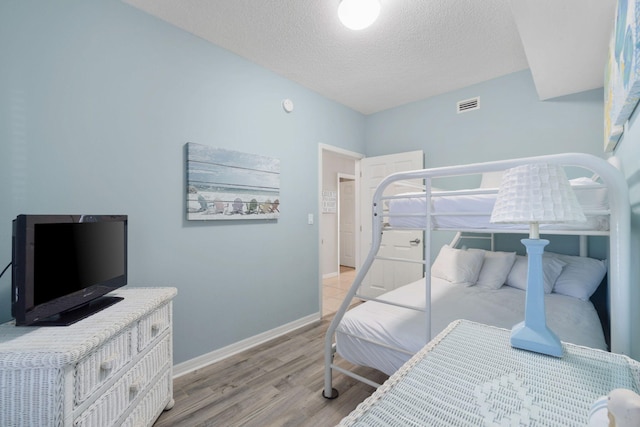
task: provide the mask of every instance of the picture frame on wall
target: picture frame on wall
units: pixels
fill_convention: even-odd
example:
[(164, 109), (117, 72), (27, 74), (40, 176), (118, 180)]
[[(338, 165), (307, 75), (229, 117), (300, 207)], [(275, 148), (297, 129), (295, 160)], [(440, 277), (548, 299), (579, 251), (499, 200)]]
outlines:
[(271, 157), (212, 147), (189, 142), (186, 146), (187, 170), (187, 220), (219, 220), (278, 219), (280, 214), (280, 160)]
[(330, 190), (322, 190), (322, 213), (337, 213), (337, 192)]
[(621, 136), (623, 130), (623, 126), (616, 126), (612, 105), (613, 105), (613, 95), (614, 89), (612, 78), (614, 74), (614, 52), (613, 48), (614, 38), (612, 35), (610, 42), (609, 54), (605, 70), (605, 77), (604, 108), (604, 152), (610, 152), (614, 150)]
[(640, 13), (640, 0), (618, 0), (616, 19), (609, 49), (609, 55), (605, 71), (605, 151), (613, 151), (623, 131), (624, 126), (633, 112), (640, 98), (640, 50), (638, 46), (640, 39), (639, 35)]

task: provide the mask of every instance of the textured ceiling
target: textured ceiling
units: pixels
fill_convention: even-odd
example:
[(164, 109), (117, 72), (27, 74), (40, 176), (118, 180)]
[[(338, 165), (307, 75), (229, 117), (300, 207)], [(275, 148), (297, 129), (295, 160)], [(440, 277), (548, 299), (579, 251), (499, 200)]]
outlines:
[(526, 53), (539, 96), (543, 100), (604, 86), (604, 73), (609, 41), (614, 26), (616, 0), (511, 0), (513, 13)]
[(608, 39), (612, 27), (616, 0), (381, 0), (382, 8), (379, 19), (366, 30), (352, 31), (342, 26), (337, 17), (337, 0), (122, 0), (129, 4), (241, 56), (321, 94), (365, 114), (369, 114), (464, 87), (531, 67), (538, 94), (544, 99), (601, 87)]

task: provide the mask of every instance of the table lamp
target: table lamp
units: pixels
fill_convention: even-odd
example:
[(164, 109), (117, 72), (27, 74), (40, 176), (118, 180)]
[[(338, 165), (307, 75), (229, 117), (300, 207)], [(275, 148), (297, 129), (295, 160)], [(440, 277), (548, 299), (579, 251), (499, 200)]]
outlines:
[(549, 164), (527, 164), (507, 170), (503, 174), (496, 201), (491, 217), (490, 223), (530, 223), (529, 239), (522, 239), (528, 256), (528, 269), (524, 321), (517, 324), (512, 328), (510, 339), (512, 347), (518, 348), (558, 357), (562, 357), (562, 346), (558, 337), (546, 324), (543, 278), (542, 255), (549, 240), (539, 239), (539, 223), (560, 223), (585, 221), (586, 219), (562, 167)]

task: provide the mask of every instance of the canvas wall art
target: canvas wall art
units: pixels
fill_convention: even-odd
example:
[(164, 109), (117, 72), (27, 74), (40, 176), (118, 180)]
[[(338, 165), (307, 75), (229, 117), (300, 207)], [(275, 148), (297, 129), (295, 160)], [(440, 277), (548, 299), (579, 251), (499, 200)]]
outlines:
[(639, 41), (640, 7), (640, 0), (618, 0), (616, 19), (610, 49), (610, 55), (605, 74), (606, 79), (605, 86), (605, 148), (613, 146), (622, 132), (622, 128), (629, 118), (640, 98), (640, 51), (638, 47)]
[(277, 219), (280, 213), (280, 160), (270, 157), (211, 147), (193, 143), (187, 143), (187, 220), (222, 220)]
[(623, 130), (623, 126), (615, 126), (615, 118), (613, 115), (613, 96), (614, 88), (612, 79), (614, 75), (614, 65), (615, 61), (613, 45), (616, 37), (612, 36), (610, 41), (609, 54), (605, 69), (604, 116), (604, 148), (605, 152), (610, 152), (614, 150), (621, 136)]

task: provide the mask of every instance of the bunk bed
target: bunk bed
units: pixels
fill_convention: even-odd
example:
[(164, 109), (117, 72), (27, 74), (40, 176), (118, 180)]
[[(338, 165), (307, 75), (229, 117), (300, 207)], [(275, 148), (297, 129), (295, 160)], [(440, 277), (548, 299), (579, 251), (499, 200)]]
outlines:
[[(442, 191), (433, 189), (433, 180), (471, 175), (489, 176), (519, 165), (534, 163), (556, 164), (591, 176), (572, 179), (575, 192), (588, 219), (585, 223), (540, 227), (541, 235), (580, 235), (580, 256), (587, 256), (587, 236), (608, 236), (607, 272), (609, 313), (616, 313), (611, 317), (609, 350), (629, 356), (631, 349), (631, 321), (629, 268), (630, 258), (630, 211), (627, 184), (615, 158), (606, 160), (587, 154), (570, 153), (394, 173), (385, 178), (374, 192), (372, 206), (372, 241), (371, 248), (347, 294), (327, 330), (324, 349), (325, 357), (324, 398), (335, 398), (339, 394), (331, 385), (334, 370), (376, 387), (381, 385), (334, 363), (336, 354), (355, 365), (371, 367), (391, 375), (452, 321), (462, 318), (505, 328), (523, 320), (525, 285), (520, 285), (523, 264), (526, 278), (526, 260), (514, 254), (455, 248), (462, 233), (528, 233), (522, 226), (490, 224), (489, 219), (498, 188), (483, 187), (469, 190)], [(556, 254), (546, 254), (544, 264), (552, 283), (546, 297), (548, 323), (564, 341), (595, 348), (607, 349), (602, 328), (596, 312), (588, 297), (592, 292), (574, 294), (580, 283), (564, 280), (564, 286), (572, 292), (550, 293), (555, 281), (560, 279), (563, 270), (581, 271), (583, 278), (599, 269), (597, 260)], [(424, 230), (423, 278), (376, 297), (364, 297), (357, 292), (375, 261), (416, 262), (396, 258), (390, 260), (378, 255), (383, 233), (408, 229)], [(490, 276), (484, 278), (491, 286), (471, 286), (462, 279), (453, 284), (446, 274), (458, 274), (460, 269), (454, 261), (462, 262), (465, 272), (470, 264), (492, 265)], [(456, 237), (451, 245), (443, 246), (431, 267), (432, 231), (456, 231)], [(423, 182), (424, 191), (417, 193), (389, 194), (389, 188), (417, 180)], [(496, 268), (496, 262), (511, 257), (508, 273)], [(349, 310), (353, 297), (367, 301)], [(474, 280), (483, 275), (482, 267), (477, 267)]]

